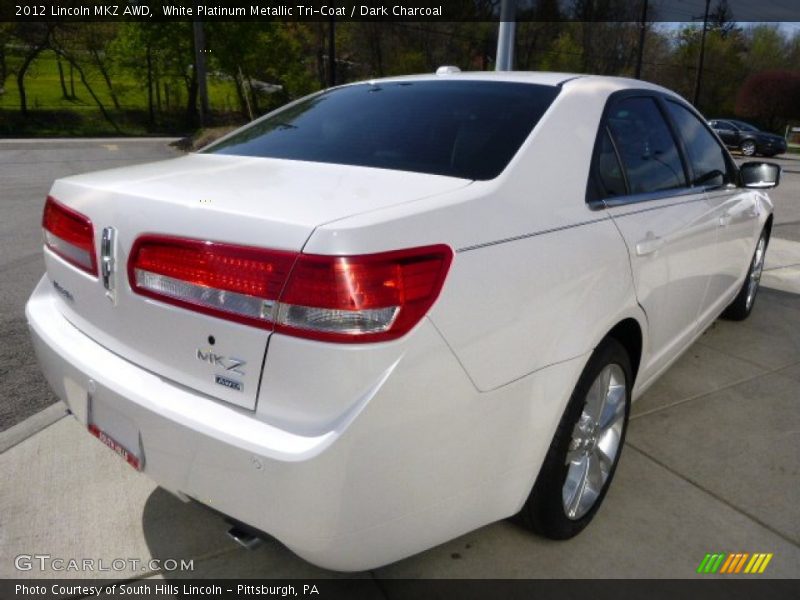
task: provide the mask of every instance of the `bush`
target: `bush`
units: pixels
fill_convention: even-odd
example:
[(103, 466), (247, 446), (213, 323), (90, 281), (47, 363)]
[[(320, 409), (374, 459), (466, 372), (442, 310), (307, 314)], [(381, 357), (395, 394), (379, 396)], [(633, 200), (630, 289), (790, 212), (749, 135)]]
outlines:
[(787, 121), (800, 119), (800, 71), (776, 70), (769, 70), (753, 74), (745, 80), (737, 95), (735, 111), (738, 116), (755, 120), (762, 123), (772, 130), (779, 130)]

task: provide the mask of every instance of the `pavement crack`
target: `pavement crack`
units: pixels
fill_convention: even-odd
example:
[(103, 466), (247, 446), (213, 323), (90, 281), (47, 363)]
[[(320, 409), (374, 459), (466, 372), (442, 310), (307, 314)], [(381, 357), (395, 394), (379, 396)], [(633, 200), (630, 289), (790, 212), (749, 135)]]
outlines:
[(725, 355), (726, 356), (737, 360), (744, 361), (765, 371), (761, 374), (771, 373), (785, 368), (791, 366), (796, 363), (790, 363), (777, 368), (770, 367), (766, 365), (756, 362), (749, 358), (735, 354), (733, 354), (725, 349), (704, 343), (700, 337), (695, 343)]
[[(726, 385), (682, 399), (667, 405), (656, 407), (647, 411), (630, 416), (629, 419), (631, 421), (658, 413), (668, 409), (701, 399), (719, 392), (724, 391), (768, 375), (780, 374), (780, 372), (796, 365), (800, 365), (800, 361), (768, 370), (762, 371), (746, 378), (740, 379)], [(759, 365), (745, 359), (741, 359), (762, 369), (766, 369), (763, 365)]]
[(758, 517), (737, 506), (722, 496), (700, 484), (700, 483), (681, 473), (666, 463), (660, 460), (650, 453), (630, 442), (625, 444), (668, 472), (691, 485), (698, 490), (704, 493), (767, 530), (795, 547), (800, 548), (800, 540), (795, 539), (782, 532)]

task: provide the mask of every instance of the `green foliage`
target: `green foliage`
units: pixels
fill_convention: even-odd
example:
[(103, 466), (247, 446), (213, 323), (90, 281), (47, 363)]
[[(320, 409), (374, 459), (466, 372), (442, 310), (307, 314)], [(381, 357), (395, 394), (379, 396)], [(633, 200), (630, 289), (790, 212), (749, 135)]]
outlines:
[(549, 71), (574, 72), (581, 72), (584, 60), (584, 55), (583, 48), (577, 37), (577, 30), (573, 28), (569, 28), (562, 31), (554, 41), (550, 50), (543, 53), (543, 57), (539, 62), (539, 69)]
[[(3, 132), (74, 131), (111, 132), (118, 128), (125, 133), (180, 131), (193, 128), (197, 101), (193, 28), (190, 22), (72, 23), (0, 23), (0, 104)], [(235, 22), (205, 22), (206, 58), (212, 125), (246, 120), (327, 85), (331, 71), (328, 59), (329, 23)], [(638, 4), (617, 0), (572, 2), (572, 9), (554, 0), (543, 0), (527, 8), (533, 18), (553, 20), (518, 23), (516, 53), (518, 69), (633, 76), (639, 43)], [(498, 24), (489, 22), (336, 22), (336, 79), (340, 83), (390, 75), (433, 71), (442, 64), (453, 64), (469, 70), (493, 69)], [(744, 29), (730, 20), (730, 15), (715, 12), (705, 38), (705, 58), (698, 105), (708, 115), (728, 115), (752, 106), (752, 102), (735, 103), (743, 81), (761, 71), (794, 68), (800, 63), (800, 32), (788, 39), (782, 29), (773, 25), (760, 25)], [(693, 98), (702, 30), (697, 23), (678, 28), (650, 23), (646, 29), (642, 77)], [(592, 18), (625, 10), (629, 18), (603, 22), (559, 21), (567, 10)], [(13, 115), (22, 105), (21, 88), (25, 91), (30, 120), (19, 120)], [(784, 109), (764, 118), (777, 122), (788, 117)]]

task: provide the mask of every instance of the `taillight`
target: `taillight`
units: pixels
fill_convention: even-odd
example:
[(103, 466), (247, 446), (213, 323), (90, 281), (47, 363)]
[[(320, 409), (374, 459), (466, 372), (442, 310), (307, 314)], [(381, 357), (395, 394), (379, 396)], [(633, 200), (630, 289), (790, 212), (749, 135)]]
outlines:
[(295, 258), (293, 253), (196, 240), (158, 236), (145, 236), (138, 239), (133, 246), (128, 268), (129, 283), (135, 292), (173, 304), (243, 323), (272, 329), (274, 308)]
[(94, 246), (94, 234), (91, 220), (80, 213), (63, 205), (48, 195), (44, 208), (42, 222), (45, 244), (53, 252), (68, 262), (92, 275), (97, 276), (97, 264)]
[(343, 256), (308, 255), (218, 243), (157, 236), (144, 236), (134, 244), (129, 264), (129, 280), (135, 292), (170, 303), (220, 317), (301, 337), (335, 342), (364, 342), (394, 339), (408, 332), (427, 312), (439, 294), (452, 259), (451, 248), (441, 245), (371, 255)]
[(343, 342), (362, 342), (394, 339), (403, 335), (416, 325), (427, 312), (439, 294), (452, 259), (452, 250), (444, 244), (400, 251), (369, 255), (343, 256), (300, 255), (280, 299), (277, 314), (276, 330), (290, 334), (315, 339)]

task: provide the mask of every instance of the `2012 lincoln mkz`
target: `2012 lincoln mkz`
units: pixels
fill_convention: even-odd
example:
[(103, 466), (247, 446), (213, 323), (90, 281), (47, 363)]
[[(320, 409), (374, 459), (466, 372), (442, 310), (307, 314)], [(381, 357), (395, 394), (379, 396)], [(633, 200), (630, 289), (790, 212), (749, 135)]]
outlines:
[(313, 564), (348, 571), (370, 568), (406, 557), (486, 524), (516, 514), (536, 532), (558, 540), (576, 535), (593, 519), (610, 485), (624, 443), (630, 406), (718, 316), (744, 320), (755, 303), (774, 210), (765, 190), (779, 183), (780, 167), (757, 161), (738, 166), (699, 113), (675, 93), (640, 81), (549, 73), (462, 73), (443, 68), (441, 74), (391, 78), (341, 86), (298, 100), (247, 125), (199, 151), (175, 159), (59, 179), (47, 197), (42, 220), (47, 271), (27, 304), (27, 316), (41, 366), (51, 386), (80, 423), (134, 467), (183, 499), (199, 502), (273, 537)]

